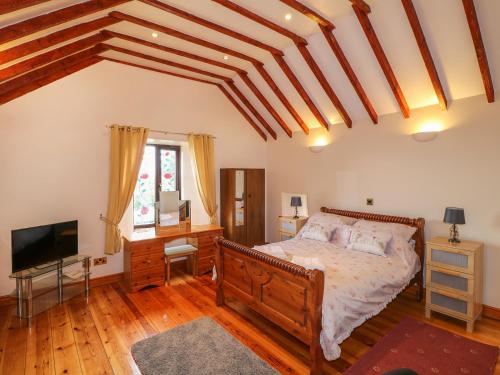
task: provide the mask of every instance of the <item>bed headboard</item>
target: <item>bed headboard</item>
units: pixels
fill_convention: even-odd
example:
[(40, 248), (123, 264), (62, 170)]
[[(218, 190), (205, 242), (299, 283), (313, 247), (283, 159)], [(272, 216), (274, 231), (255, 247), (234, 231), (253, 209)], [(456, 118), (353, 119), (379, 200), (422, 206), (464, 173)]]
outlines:
[[(415, 251), (420, 258), (421, 266), (423, 268), (424, 263), (425, 245), (424, 233), (425, 219), (421, 218), (412, 218), (395, 216), (363, 212), (352, 211), (335, 209), (335, 208), (322, 207), (321, 212), (351, 217), (359, 219), (374, 221), (404, 224), (410, 226), (418, 228), (412, 238), (415, 240)], [(417, 277), (422, 278), (423, 273), (421, 269)]]

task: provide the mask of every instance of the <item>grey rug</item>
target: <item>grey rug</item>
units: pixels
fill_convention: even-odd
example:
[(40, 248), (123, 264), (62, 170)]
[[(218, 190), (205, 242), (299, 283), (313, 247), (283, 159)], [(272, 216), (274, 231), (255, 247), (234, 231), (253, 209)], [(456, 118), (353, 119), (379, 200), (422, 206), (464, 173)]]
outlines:
[(261, 374), (266, 375), (275, 375), (279, 373), (250, 350), (229, 334), (218, 324), (209, 317), (204, 317), (174, 328), (136, 343), (131, 347), (132, 354), (140, 370), (143, 375), (220, 375), (224, 374), (247, 375)]

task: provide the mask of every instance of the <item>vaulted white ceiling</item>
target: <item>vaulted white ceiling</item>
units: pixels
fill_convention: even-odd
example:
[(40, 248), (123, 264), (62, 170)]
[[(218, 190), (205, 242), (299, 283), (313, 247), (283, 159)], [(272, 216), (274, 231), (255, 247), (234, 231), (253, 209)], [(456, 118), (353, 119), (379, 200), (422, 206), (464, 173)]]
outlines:
[[(413, 0), (448, 101), (484, 94), (484, 88), (473, 44), (461, 0)], [(417, 108), (438, 103), (434, 90), (400, 0), (366, 0), (371, 7), (370, 19), (410, 107)], [(269, 52), (140, 2), (134, 1), (56, 26), (0, 46), (0, 51), (83, 22), (99, 18), (115, 10), (166, 26), (249, 55), (262, 61), (274, 80), (309, 127), (316, 127), (320, 125), (279, 67)], [(302, 0), (301, 2), (332, 21), (336, 27), (333, 32), (379, 116), (401, 111), (348, 0)], [(210, 0), (163, 0), (163, 2), (244, 34), (284, 51), (286, 60), (324, 116), (334, 125), (343, 121), (291, 40)], [(356, 122), (369, 117), (359, 98), (315, 22), (277, 0), (232, 0), (236, 3), (306, 38), (312, 54), (356, 126)], [(160, 33), (153, 39), (152, 30), (126, 22), (120, 22), (105, 29), (126, 34), (230, 64), (248, 71), (251, 78), (292, 130), (300, 129), (290, 114), (249, 62), (230, 56), (226, 61), (222, 53)], [(474, 0), (495, 89), (500, 85), (500, 0)], [(239, 88), (250, 100), (280, 136), (285, 135), (274, 119), (233, 71), (189, 59), (120, 39), (113, 38), (106, 43), (192, 66), (233, 78)], [(8, 25), (81, 2), (73, 0), (56, 0), (0, 16), (0, 28)], [(107, 51), (101, 55), (215, 81), (208, 77), (112, 51)], [(27, 56), (0, 66), (1, 69), (31, 57)], [(75, 39), (56, 46), (51, 49), (76, 41)], [(289, 21), (285, 20), (286, 13), (292, 16)], [(93, 35), (95, 31), (79, 38)]]

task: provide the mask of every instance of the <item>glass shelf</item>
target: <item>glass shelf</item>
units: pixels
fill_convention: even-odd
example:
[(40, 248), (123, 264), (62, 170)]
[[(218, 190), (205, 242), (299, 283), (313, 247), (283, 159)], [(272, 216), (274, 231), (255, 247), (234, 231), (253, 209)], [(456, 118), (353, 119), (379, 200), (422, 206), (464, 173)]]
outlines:
[(45, 265), (38, 266), (34, 267), (24, 270), (13, 273), (8, 278), (15, 279), (22, 279), (22, 280), (35, 278), (51, 272), (56, 271), (59, 267), (64, 268), (71, 265), (84, 261), (91, 258), (90, 256), (82, 255), (77, 255), (73, 256), (67, 257), (59, 261)]

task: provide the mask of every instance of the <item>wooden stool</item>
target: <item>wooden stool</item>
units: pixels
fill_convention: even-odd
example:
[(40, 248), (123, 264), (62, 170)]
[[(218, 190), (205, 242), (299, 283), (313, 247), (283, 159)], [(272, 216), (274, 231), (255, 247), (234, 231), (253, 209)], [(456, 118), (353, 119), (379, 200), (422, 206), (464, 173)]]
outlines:
[(185, 244), (187, 245), (182, 245), (169, 247), (165, 247), (164, 251), (165, 255), (166, 270), (167, 278), (167, 284), (170, 285), (171, 265), (171, 261), (174, 259), (187, 256), (191, 258), (191, 265), (193, 277), (197, 276), (197, 255), (198, 249), (190, 244)]

